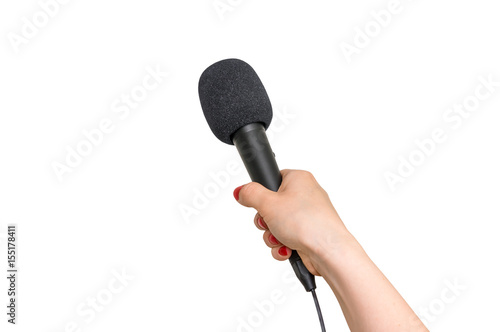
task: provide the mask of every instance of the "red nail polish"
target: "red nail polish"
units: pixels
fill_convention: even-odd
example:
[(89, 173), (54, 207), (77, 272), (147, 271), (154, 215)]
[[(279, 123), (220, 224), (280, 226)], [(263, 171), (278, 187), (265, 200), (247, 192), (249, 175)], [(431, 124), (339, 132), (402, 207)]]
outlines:
[(268, 228), (264, 221), (263, 222), (263, 218), (261, 217), (259, 217), (258, 220), (258, 224), (259, 224), (261, 228), (266, 229)]
[(236, 188), (233, 193), (234, 197), (238, 202), (239, 200), (239, 196), (240, 190), (241, 190), (243, 186), (239, 186), (241, 187)]
[(271, 234), (269, 237), (269, 242), (274, 245), (280, 244), (279, 243), (279, 241), (274, 237), (275, 236)]
[(283, 246), (280, 249), (279, 247), (278, 253), (282, 256), (286, 256), (288, 255), (288, 251), (287, 247)]

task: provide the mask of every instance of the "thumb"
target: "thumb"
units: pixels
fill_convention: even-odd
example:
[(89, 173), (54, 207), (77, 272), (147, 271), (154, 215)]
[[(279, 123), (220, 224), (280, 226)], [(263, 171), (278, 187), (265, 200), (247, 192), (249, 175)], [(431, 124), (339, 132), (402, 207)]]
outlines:
[(234, 192), (234, 196), (237, 201), (244, 206), (248, 207), (252, 207), (259, 211), (263, 210), (263, 205), (268, 202), (275, 197), (276, 193), (266, 188), (260, 184), (255, 182), (252, 182), (243, 186), (236, 188)]

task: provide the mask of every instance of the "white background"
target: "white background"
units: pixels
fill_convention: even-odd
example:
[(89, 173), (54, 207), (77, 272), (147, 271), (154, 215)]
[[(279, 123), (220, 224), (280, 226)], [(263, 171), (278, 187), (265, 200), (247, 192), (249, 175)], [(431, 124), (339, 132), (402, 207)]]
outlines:
[[(328, 192), (346, 225), (417, 313), (429, 311), (428, 327), (434, 331), (499, 331), (499, 226), (499, 88), (456, 128), (442, 118), (448, 109), (474, 95), (480, 75), (500, 82), (499, 6), (492, 0), (457, 1), (401, 0), (401, 11), (348, 62), (339, 45), (353, 42), (357, 31), (374, 20), (369, 12), (387, 9), (389, 1), (237, 1), (220, 17), (211, 0), (199, 1), (69, 1), (30, 39), (16, 50), (9, 38), (22, 34), (23, 16), (30, 20), (42, 9), (36, 0), (1, 2), (0, 85), (0, 231), (2, 270), (6, 270), (6, 224), (18, 223), (19, 294), (18, 325), (6, 324), (7, 280), (0, 282), (1, 331), (72, 332), (71, 322), (84, 331), (320, 331), (312, 298), (291, 279), (289, 263), (274, 261), (253, 224), (254, 211), (239, 206), (232, 197), (233, 188), (250, 181), (241, 166), (196, 215), (186, 218), (179, 209), (194, 205), (195, 192), (213, 186), (212, 173), (219, 173), (234, 161), (241, 165), (235, 149), (218, 141), (209, 130), (199, 104), (197, 85), (200, 74), (211, 63), (234, 56), (250, 63), (264, 82), (274, 107), (276, 128), (272, 141), (280, 167), (310, 170)], [(60, 182), (53, 168), (53, 162), (65, 163), (68, 146), (74, 148), (85, 138), (82, 131), (96, 129), (104, 117), (113, 120), (114, 130)], [(400, 156), (407, 159), (418, 148), (414, 141), (428, 139), (436, 127), (445, 130), (447, 138), (392, 192), (383, 173), (397, 171)], [(170, 73), (123, 121), (112, 109), (113, 102), (141, 84), (149, 66)], [(328, 331), (349, 331), (335, 298), (323, 279), (317, 280), (318, 292)], [(135, 278), (109, 300), (108, 284), (114, 281), (113, 271), (124, 271)], [(91, 319), (76, 312), (90, 297), (110, 301)], [(273, 292), (282, 293), (282, 303), (273, 304), (273, 312), (264, 317), (255, 304), (271, 300)], [(451, 296), (446, 282), (457, 282), (467, 288), (444, 304), (442, 293)], [(241, 321), (250, 322), (256, 327), (243, 328)], [(280, 120), (276, 113), (289, 114)]]

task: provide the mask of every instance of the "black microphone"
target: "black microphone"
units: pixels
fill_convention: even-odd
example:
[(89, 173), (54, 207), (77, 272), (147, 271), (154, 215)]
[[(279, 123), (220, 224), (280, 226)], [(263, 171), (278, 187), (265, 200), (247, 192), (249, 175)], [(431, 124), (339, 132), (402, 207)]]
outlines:
[[(266, 130), (270, 125), (272, 118), (272, 108), (269, 98), (263, 85), (253, 68), (242, 60), (234, 59), (226, 59), (213, 64), (204, 71), (199, 82), (199, 95), (202, 108), (206, 119), (212, 131), (219, 140), (230, 145), (235, 145), (253, 182), (259, 183), (268, 189), (277, 192), (281, 184), (282, 177), (266, 134)], [(314, 277), (306, 268), (297, 252), (293, 250), (289, 260), (295, 273), (308, 293), (316, 288)]]

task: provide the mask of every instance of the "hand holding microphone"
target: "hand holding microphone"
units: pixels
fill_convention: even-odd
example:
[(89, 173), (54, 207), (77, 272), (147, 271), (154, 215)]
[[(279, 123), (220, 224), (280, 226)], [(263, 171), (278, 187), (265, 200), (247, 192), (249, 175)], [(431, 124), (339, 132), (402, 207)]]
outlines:
[[(371, 260), (361, 246), (345, 227), (325, 192), (309, 172), (287, 170), (280, 172), (265, 132), (272, 119), (271, 103), (261, 82), (254, 70), (244, 62), (234, 58), (215, 63), (204, 71), (199, 81), (199, 96), (206, 119), (215, 136), (225, 143), (235, 145), (253, 182), (235, 190), (235, 197), (242, 205), (255, 208), (258, 212), (255, 218), (256, 227), (265, 230), (264, 239), (276, 259), (281, 260), (288, 258), (298, 278), (306, 290), (312, 293), (319, 318), (322, 331), (326, 331), (315, 290), (316, 286), (313, 274), (323, 276), (337, 297), (351, 331), (415, 332), (429, 331), (384, 275)], [(290, 253), (288, 248), (296, 249)]]

